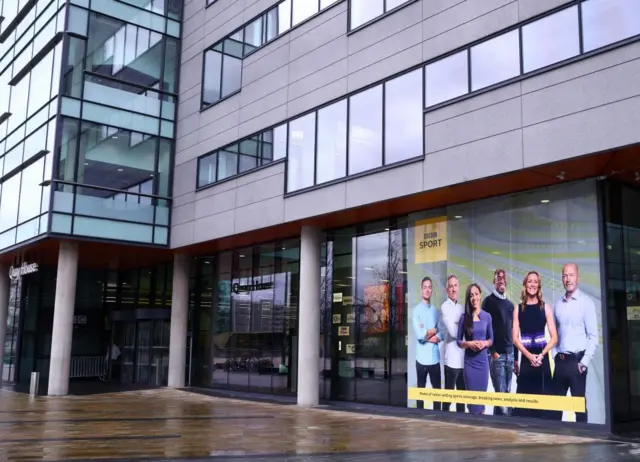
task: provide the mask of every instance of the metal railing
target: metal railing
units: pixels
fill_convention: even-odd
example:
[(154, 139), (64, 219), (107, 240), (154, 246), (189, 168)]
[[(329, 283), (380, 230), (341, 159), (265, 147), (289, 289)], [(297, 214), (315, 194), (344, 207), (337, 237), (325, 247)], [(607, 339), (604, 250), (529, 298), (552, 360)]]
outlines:
[(95, 356), (91, 357), (71, 357), (70, 378), (101, 377), (105, 376), (107, 372), (107, 365), (105, 357), (101, 356)]

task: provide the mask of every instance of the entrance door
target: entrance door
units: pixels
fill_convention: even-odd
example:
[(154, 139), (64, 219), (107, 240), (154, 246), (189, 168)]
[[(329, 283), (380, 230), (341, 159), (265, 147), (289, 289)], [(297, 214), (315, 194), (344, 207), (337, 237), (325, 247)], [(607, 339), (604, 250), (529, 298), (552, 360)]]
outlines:
[(608, 316), (610, 347), (610, 360), (611, 368), (610, 393), (612, 397), (613, 425), (619, 431), (640, 429), (640, 215), (636, 206), (640, 201), (640, 190), (620, 183), (606, 183), (604, 187), (605, 195), (605, 229), (606, 255)]

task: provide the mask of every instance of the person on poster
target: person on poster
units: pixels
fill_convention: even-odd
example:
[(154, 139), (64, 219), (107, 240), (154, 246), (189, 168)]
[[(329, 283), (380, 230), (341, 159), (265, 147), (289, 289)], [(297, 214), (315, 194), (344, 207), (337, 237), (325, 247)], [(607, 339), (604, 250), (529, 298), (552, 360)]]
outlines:
[[(516, 394), (553, 395), (553, 388), (549, 352), (557, 343), (557, 335), (555, 322), (552, 309), (543, 299), (542, 284), (539, 274), (535, 271), (529, 271), (523, 281), (520, 304), (514, 306), (513, 321), (513, 341), (516, 348), (521, 352), (523, 357), (520, 365), (516, 390)], [(519, 408), (514, 408), (512, 414), (519, 417), (550, 418), (554, 416), (549, 411)], [(550, 340), (546, 342), (545, 329), (548, 329)]]
[[(493, 276), (494, 291), (483, 300), (482, 309), (491, 315), (494, 338), (493, 346), (489, 349), (490, 357), (490, 374), (493, 387), (495, 392), (510, 393), (513, 372), (516, 365), (514, 359), (514, 350), (512, 338), (514, 304), (506, 298), (507, 278), (506, 272), (502, 269), (496, 269)], [(494, 406), (494, 415), (511, 415), (511, 408), (504, 406)]]
[[(431, 298), (433, 291), (433, 284), (431, 278), (424, 277), (421, 283), (421, 301), (413, 310), (413, 326), (416, 337), (416, 372), (418, 388), (425, 388), (429, 376), (432, 388), (441, 388), (440, 354), (438, 345), (445, 337), (439, 310), (431, 304)], [(441, 402), (434, 402), (434, 410), (441, 410)], [(424, 402), (420, 400), (417, 403), (417, 408), (424, 409)]]
[[(452, 389), (465, 390), (463, 370), (464, 358), (464, 350), (459, 347), (457, 342), (458, 328), (460, 319), (464, 312), (464, 307), (458, 303), (459, 287), (459, 282), (457, 277), (453, 274), (448, 276), (446, 288), (447, 294), (447, 300), (441, 305), (442, 319), (446, 330), (444, 342), (444, 361), (445, 389)], [(465, 411), (463, 403), (456, 403), (456, 411), (464, 414)], [(445, 411), (450, 411), (450, 403), (445, 401), (442, 405), (442, 409)]]
[[(558, 344), (556, 350), (553, 382), (555, 394), (561, 396), (566, 396), (568, 389), (573, 397), (586, 397), (586, 386), (588, 367), (598, 346), (599, 339), (598, 324), (595, 305), (591, 299), (579, 289), (579, 269), (576, 263), (567, 263), (562, 269), (562, 282), (566, 292), (554, 305), (553, 311), (558, 333)], [(584, 413), (576, 413), (576, 422), (588, 422), (586, 408)], [(555, 411), (555, 420), (562, 420), (562, 411)]]
[[(466, 289), (465, 304), (465, 310), (459, 321), (457, 340), (458, 346), (465, 350), (463, 373), (465, 384), (467, 390), (485, 392), (487, 391), (489, 376), (489, 364), (487, 350), (492, 346), (494, 338), (491, 315), (481, 309), (481, 290), (478, 284), (473, 283)], [(474, 405), (468, 404), (468, 411), (473, 414), (484, 414), (485, 405)]]

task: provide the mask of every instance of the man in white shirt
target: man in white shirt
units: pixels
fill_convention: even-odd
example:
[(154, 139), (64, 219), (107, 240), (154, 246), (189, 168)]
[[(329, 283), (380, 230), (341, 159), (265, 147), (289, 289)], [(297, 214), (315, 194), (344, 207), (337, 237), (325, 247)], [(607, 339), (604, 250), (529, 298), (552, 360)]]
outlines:
[[(452, 274), (448, 277), (447, 282), (446, 289), (448, 297), (441, 307), (443, 323), (446, 329), (444, 344), (444, 358), (445, 389), (452, 389), (465, 390), (464, 376), (463, 373), (464, 351), (457, 344), (458, 325), (461, 317), (464, 312), (464, 307), (458, 303), (459, 286), (459, 282), (456, 276)], [(464, 404), (457, 402), (455, 411), (465, 413)], [(444, 411), (449, 411), (450, 407), (450, 403), (443, 403), (442, 407)]]

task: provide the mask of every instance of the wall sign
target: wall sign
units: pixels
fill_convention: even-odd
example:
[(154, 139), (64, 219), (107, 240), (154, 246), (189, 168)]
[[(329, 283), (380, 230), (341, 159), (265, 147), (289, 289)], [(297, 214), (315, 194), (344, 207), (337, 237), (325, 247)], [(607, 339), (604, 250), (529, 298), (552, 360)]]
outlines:
[(238, 283), (234, 283), (232, 286), (232, 290), (236, 295), (242, 292), (247, 293), (260, 290), (266, 290), (273, 289), (274, 285), (274, 282), (259, 283), (256, 279), (252, 284), (248, 284), (242, 285)]
[(9, 278), (12, 280), (16, 280), (22, 277), (22, 276), (38, 272), (39, 268), (38, 263), (27, 263), (23, 262), (21, 266), (17, 267), (11, 266), (9, 269)]

